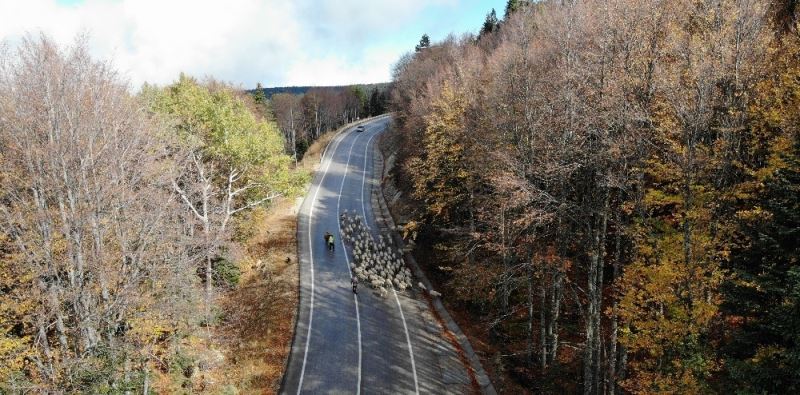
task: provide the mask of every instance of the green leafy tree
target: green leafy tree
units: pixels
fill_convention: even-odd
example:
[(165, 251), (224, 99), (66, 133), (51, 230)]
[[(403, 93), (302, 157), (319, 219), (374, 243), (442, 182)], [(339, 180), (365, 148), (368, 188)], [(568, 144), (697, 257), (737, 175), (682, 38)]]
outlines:
[[(204, 161), (219, 167), (233, 169), (240, 173), (241, 181), (255, 183), (248, 196), (258, 198), (267, 195), (289, 193), (295, 185), (291, 174), (288, 170), (289, 157), (284, 154), (282, 136), (274, 122), (258, 120), (248, 109), (244, 102), (238, 98), (233, 90), (226, 88), (213, 92), (190, 77), (182, 75), (176, 83), (162, 90), (151, 104), (154, 111), (164, 115), (172, 124), (175, 131), (186, 142), (194, 145), (199, 151)], [(227, 180), (227, 173), (219, 172), (216, 180), (221, 187)]]
[(302, 179), (288, 169), (292, 159), (285, 154), (283, 138), (274, 122), (258, 120), (231, 88), (211, 89), (182, 74), (177, 82), (150, 96), (150, 106), (155, 113), (161, 114), (187, 147), (188, 157), (179, 159), (183, 164), (178, 176), (172, 181), (173, 187), (202, 232), (205, 255), (200, 271), (203, 275), (206, 289), (206, 306), (210, 306), (213, 278), (217, 277), (215, 263), (226, 262), (219, 257), (224, 253), (230, 222), (238, 213), (267, 203), (276, 197), (293, 193), (299, 189)]

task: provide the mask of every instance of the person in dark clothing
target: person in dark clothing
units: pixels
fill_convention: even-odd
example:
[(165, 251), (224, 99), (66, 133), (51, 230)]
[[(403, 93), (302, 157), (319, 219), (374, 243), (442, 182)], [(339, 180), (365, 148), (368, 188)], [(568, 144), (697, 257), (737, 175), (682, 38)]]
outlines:
[(326, 242), (328, 250), (333, 251), (334, 251), (335, 248), (334, 237), (330, 232), (326, 232), (324, 236), (324, 238)]
[(357, 294), (358, 279), (357, 276), (353, 276), (351, 279), (351, 281), (353, 293)]

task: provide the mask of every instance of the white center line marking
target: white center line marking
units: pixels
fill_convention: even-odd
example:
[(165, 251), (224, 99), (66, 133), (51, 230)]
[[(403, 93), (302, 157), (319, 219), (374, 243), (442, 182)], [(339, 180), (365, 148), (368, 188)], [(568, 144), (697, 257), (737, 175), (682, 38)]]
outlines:
[[(348, 158), (337, 199), (337, 206), (336, 213), (340, 244), (346, 260), (346, 268), (351, 280), (353, 276), (350, 267), (350, 262), (342, 234), (340, 211), (340, 203), (344, 185), (348, 175), (350, 160), (352, 156), (352, 151), (355, 144), (359, 139), (360, 135), (354, 138), (348, 153)], [(359, 307), (357, 295), (354, 292), (353, 297), (356, 309), (358, 346), (358, 382), (356, 395), (360, 395), (360, 391), (362, 363), (362, 345)]]
[(310, 204), (308, 220), (308, 244), (310, 268), (311, 280), (311, 287), (310, 306), (308, 326), (305, 349), (303, 359), (302, 367), (298, 385), (297, 394), (301, 393), (310, 342), (313, 318), (315, 290), (312, 240), (311, 233), (314, 207), (316, 203), (318, 193), (333, 160), (333, 157), (339, 145), (347, 133), (344, 133), (336, 139), (336, 146), (328, 160), (328, 163), (323, 173)]
[[(417, 374), (415, 364), (415, 359), (406, 321), (404, 315), (403, 310), (401, 305), (395, 288), (392, 286), (393, 293), (398, 307), (399, 309), (406, 337), (411, 362), (415, 389), (415, 393), (418, 395), (419, 391)], [(371, 142), (377, 133), (376, 133), (371, 136), (366, 145), (364, 152), (364, 163), (362, 176), (361, 195), (362, 216), (363, 216), (365, 225), (367, 222), (364, 194), (365, 179), (367, 170), (367, 165), (368, 151)]]

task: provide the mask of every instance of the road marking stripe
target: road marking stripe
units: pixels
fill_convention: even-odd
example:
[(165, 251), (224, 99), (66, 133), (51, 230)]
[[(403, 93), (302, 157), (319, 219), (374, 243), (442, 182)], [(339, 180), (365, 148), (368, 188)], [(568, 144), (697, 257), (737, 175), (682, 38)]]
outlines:
[(315, 287), (314, 276), (313, 253), (311, 233), (314, 207), (316, 203), (318, 193), (333, 160), (332, 160), (337, 148), (347, 133), (343, 133), (336, 141), (336, 147), (332, 152), (327, 165), (318, 184), (310, 204), (308, 220), (308, 239), (309, 259), (311, 279), (311, 289), (310, 306), (308, 326), (305, 349), (303, 359), (300, 378), (299, 380), (297, 394), (301, 393), (305, 370), (307, 362), (307, 358), (311, 336), (313, 318)]
[[(350, 262), (344, 240), (340, 219), (340, 203), (344, 185), (347, 179), (352, 152), (355, 143), (361, 138), (358, 134), (354, 139), (352, 144), (348, 153), (348, 158), (340, 187), (339, 194), (337, 198), (337, 203), (336, 216), (340, 242), (346, 261), (346, 268), (351, 280), (353, 276), (350, 267)], [(360, 391), (362, 363), (362, 345), (359, 306), (357, 296), (354, 292), (353, 297), (356, 309), (358, 346), (358, 373), (357, 390), (356, 394), (360, 395)]]
[[(415, 393), (418, 395), (419, 391), (417, 374), (415, 364), (415, 359), (406, 321), (404, 315), (403, 310), (401, 305), (395, 288), (392, 285), (392, 288), (396, 302), (398, 306), (403, 324), (404, 329), (411, 361), (415, 389)], [(367, 167), (368, 150), (372, 139), (378, 134), (376, 133), (371, 136), (366, 145), (364, 153), (364, 164), (362, 176), (361, 195), (362, 217), (363, 215), (365, 225), (367, 220), (365, 207), (364, 190)], [(377, 224), (377, 218), (376, 220), (376, 226)]]

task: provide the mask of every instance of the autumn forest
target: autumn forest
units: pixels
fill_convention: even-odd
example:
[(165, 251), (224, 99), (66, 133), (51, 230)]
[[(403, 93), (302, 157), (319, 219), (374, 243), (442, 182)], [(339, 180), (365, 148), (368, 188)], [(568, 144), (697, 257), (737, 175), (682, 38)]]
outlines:
[(0, 46), (0, 393), (154, 393), (242, 391), (277, 391), (289, 346), (297, 299), (294, 217), (274, 219), (304, 193), (311, 168), (300, 163), (306, 154), (318, 160), (309, 149), (322, 135), (360, 117), (385, 111), (380, 92), (368, 96), (359, 86), (312, 90), (303, 94), (279, 94), (270, 98), (212, 79), (199, 79), (183, 74), (167, 86), (143, 85), (135, 95), (111, 64), (91, 58), (85, 38), (63, 48), (44, 35), (27, 37), (15, 51)]
[[(795, 0), (507, 0), (502, 18), (491, 9), (479, 31), (432, 41), (427, 34), (393, 65), (390, 82), (347, 86), (255, 89), (181, 73), (169, 83), (131, 87), (110, 62), (93, 57), (87, 36), (65, 46), (45, 34), (29, 34), (13, 48), (0, 41), (0, 394), (278, 393), (287, 367), (301, 304), (301, 255), (298, 251), (298, 211), (331, 141), (365, 140), (359, 199), (381, 189), (398, 223), (396, 239), (414, 240), (401, 250), (418, 262), (437, 290), (416, 283), (400, 296), (427, 315), (435, 297), (453, 314), (499, 394), (800, 394), (800, 6)], [(386, 306), (356, 295), (357, 279), (348, 276), (343, 292), (356, 309)], [(356, 161), (347, 156), (338, 193), (336, 207)], [(368, 162), (388, 166), (372, 185)], [(372, 140), (387, 160), (367, 161)], [(331, 239), (328, 259), (348, 259), (345, 243), (335, 256)], [(358, 386), (361, 390), (361, 325), (358, 321)], [(316, 321), (341, 318), (333, 304)], [(419, 394), (414, 356), (410, 355), (414, 387)], [(403, 338), (412, 352), (413, 327)]]
[(750, 0), (694, 1), (588, 1), (508, 2), (504, 21), (491, 11), (478, 37), (454, 37), (430, 45), (425, 36), (418, 47), (396, 65), (392, 101), (399, 130), (401, 165), (396, 171), (402, 190), (413, 202), (429, 268), (446, 286), (445, 297), (471, 321), (481, 323), (473, 336), (489, 343), (483, 364), (494, 373), (498, 392), (573, 393), (794, 393), (800, 390), (800, 142), (800, 40), (795, 2)]

